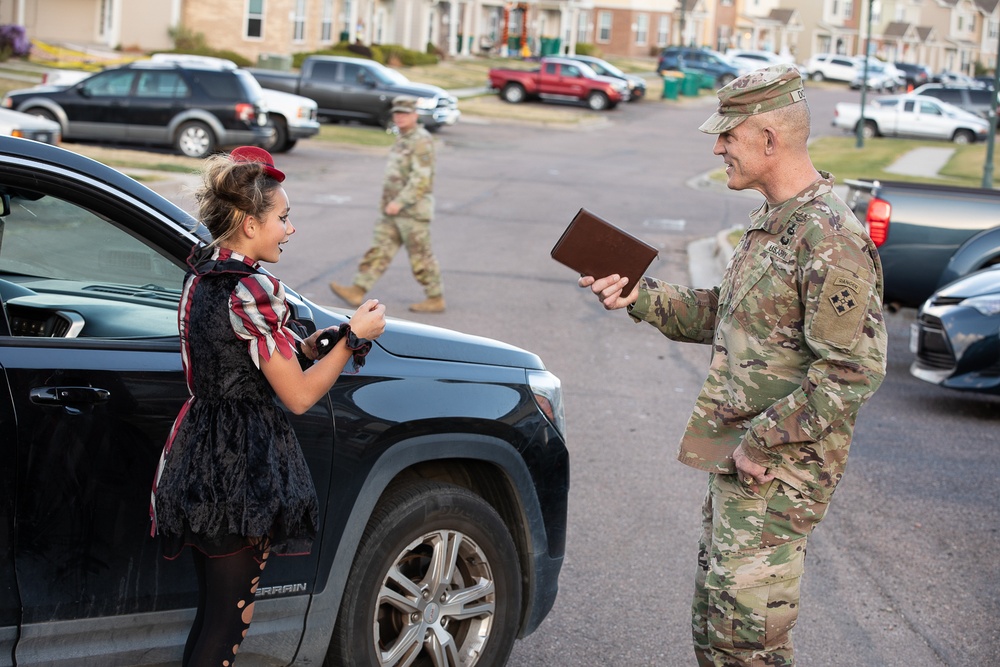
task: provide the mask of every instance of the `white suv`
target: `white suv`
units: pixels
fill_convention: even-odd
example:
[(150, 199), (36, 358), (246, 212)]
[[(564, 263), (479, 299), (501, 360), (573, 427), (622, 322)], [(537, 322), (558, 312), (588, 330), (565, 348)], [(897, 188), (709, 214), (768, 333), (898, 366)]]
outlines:
[(853, 57), (836, 54), (817, 54), (810, 58), (805, 65), (805, 74), (815, 81), (829, 80), (847, 82), (852, 82), (855, 78), (860, 76), (860, 61)]

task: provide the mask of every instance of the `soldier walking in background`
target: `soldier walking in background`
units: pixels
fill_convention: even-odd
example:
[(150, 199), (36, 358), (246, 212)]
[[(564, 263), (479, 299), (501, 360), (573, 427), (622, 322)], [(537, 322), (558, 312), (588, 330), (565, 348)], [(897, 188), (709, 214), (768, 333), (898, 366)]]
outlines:
[(426, 299), (410, 306), (412, 312), (441, 312), (445, 311), (440, 268), (431, 248), (430, 227), (434, 206), (432, 191), (435, 165), (434, 143), (432, 137), (418, 122), (415, 97), (401, 96), (393, 100), (392, 114), (399, 133), (390, 153), (386, 169), (380, 208), (381, 216), (375, 227), (372, 245), (362, 258), (352, 284), (348, 286), (331, 281), (330, 288), (335, 294), (352, 306), (362, 303), (366, 294), (384, 272), (401, 246), (406, 247), (414, 277), (423, 286)]
[(692, 615), (695, 651), (700, 667), (786, 667), (795, 664), (790, 630), (796, 624), (807, 537), (822, 519), (845, 468), (858, 410), (880, 385), (885, 374), (887, 335), (881, 310), (882, 272), (876, 249), (849, 207), (834, 193), (832, 175), (816, 171), (808, 154), (809, 112), (798, 71), (779, 64), (746, 74), (718, 91), (719, 110), (699, 129), (718, 136), (713, 151), (724, 159), (730, 190), (757, 189), (767, 200), (750, 215), (751, 224), (735, 250), (719, 287), (695, 290), (645, 276), (636, 287), (617, 276), (580, 278), (580, 287), (589, 287), (608, 309), (627, 308), (632, 320), (648, 322), (672, 340), (712, 345), (710, 370), (680, 442), (679, 461), (710, 473), (705, 501)]

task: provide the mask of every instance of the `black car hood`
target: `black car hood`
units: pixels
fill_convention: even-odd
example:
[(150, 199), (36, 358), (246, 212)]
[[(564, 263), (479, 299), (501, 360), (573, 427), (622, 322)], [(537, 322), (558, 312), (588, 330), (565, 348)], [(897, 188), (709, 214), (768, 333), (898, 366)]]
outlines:
[(449, 95), (444, 89), (432, 85), (411, 82), (405, 85), (395, 84), (385, 87), (399, 94), (410, 95), (418, 97), (431, 97), (435, 96), (442, 97), (449, 97)]
[(378, 344), (389, 353), (398, 356), (537, 369), (545, 369), (538, 355), (499, 341), (405, 320), (387, 318), (386, 330), (377, 340)]
[(992, 294), (1000, 294), (1000, 265), (979, 271), (959, 279), (940, 289), (935, 293), (935, 298), (963, 299)]

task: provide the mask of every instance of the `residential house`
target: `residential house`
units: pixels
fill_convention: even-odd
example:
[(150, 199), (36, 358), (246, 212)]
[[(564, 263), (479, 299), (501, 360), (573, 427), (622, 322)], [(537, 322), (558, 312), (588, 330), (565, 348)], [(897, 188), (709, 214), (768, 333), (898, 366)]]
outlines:
[(782, 6), (782, 0), (721, 0), (716, 15), (716, 49), (722, 51), (731, 48), (761, 50), (790, 55), (794, 57), (798, 49), (798, 36), (802, 29), (797, 9)]

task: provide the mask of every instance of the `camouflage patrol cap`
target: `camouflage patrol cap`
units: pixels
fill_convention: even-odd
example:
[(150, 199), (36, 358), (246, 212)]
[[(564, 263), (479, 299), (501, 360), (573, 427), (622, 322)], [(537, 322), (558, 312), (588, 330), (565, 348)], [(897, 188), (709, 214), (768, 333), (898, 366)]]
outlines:
[(802, 80), (798, 71), (793, 65), (777, 64), (753, 71), (737, 78), (718, 91), (719, 105), (715, 113), (699, 127), (700, 131), (710, 134), (719, 134), (729, 131), (751, 116), (787, 106), (805, 100)]
[(402, 95), (394, 98), (391, 113), (416, 113), (417, 97)]

